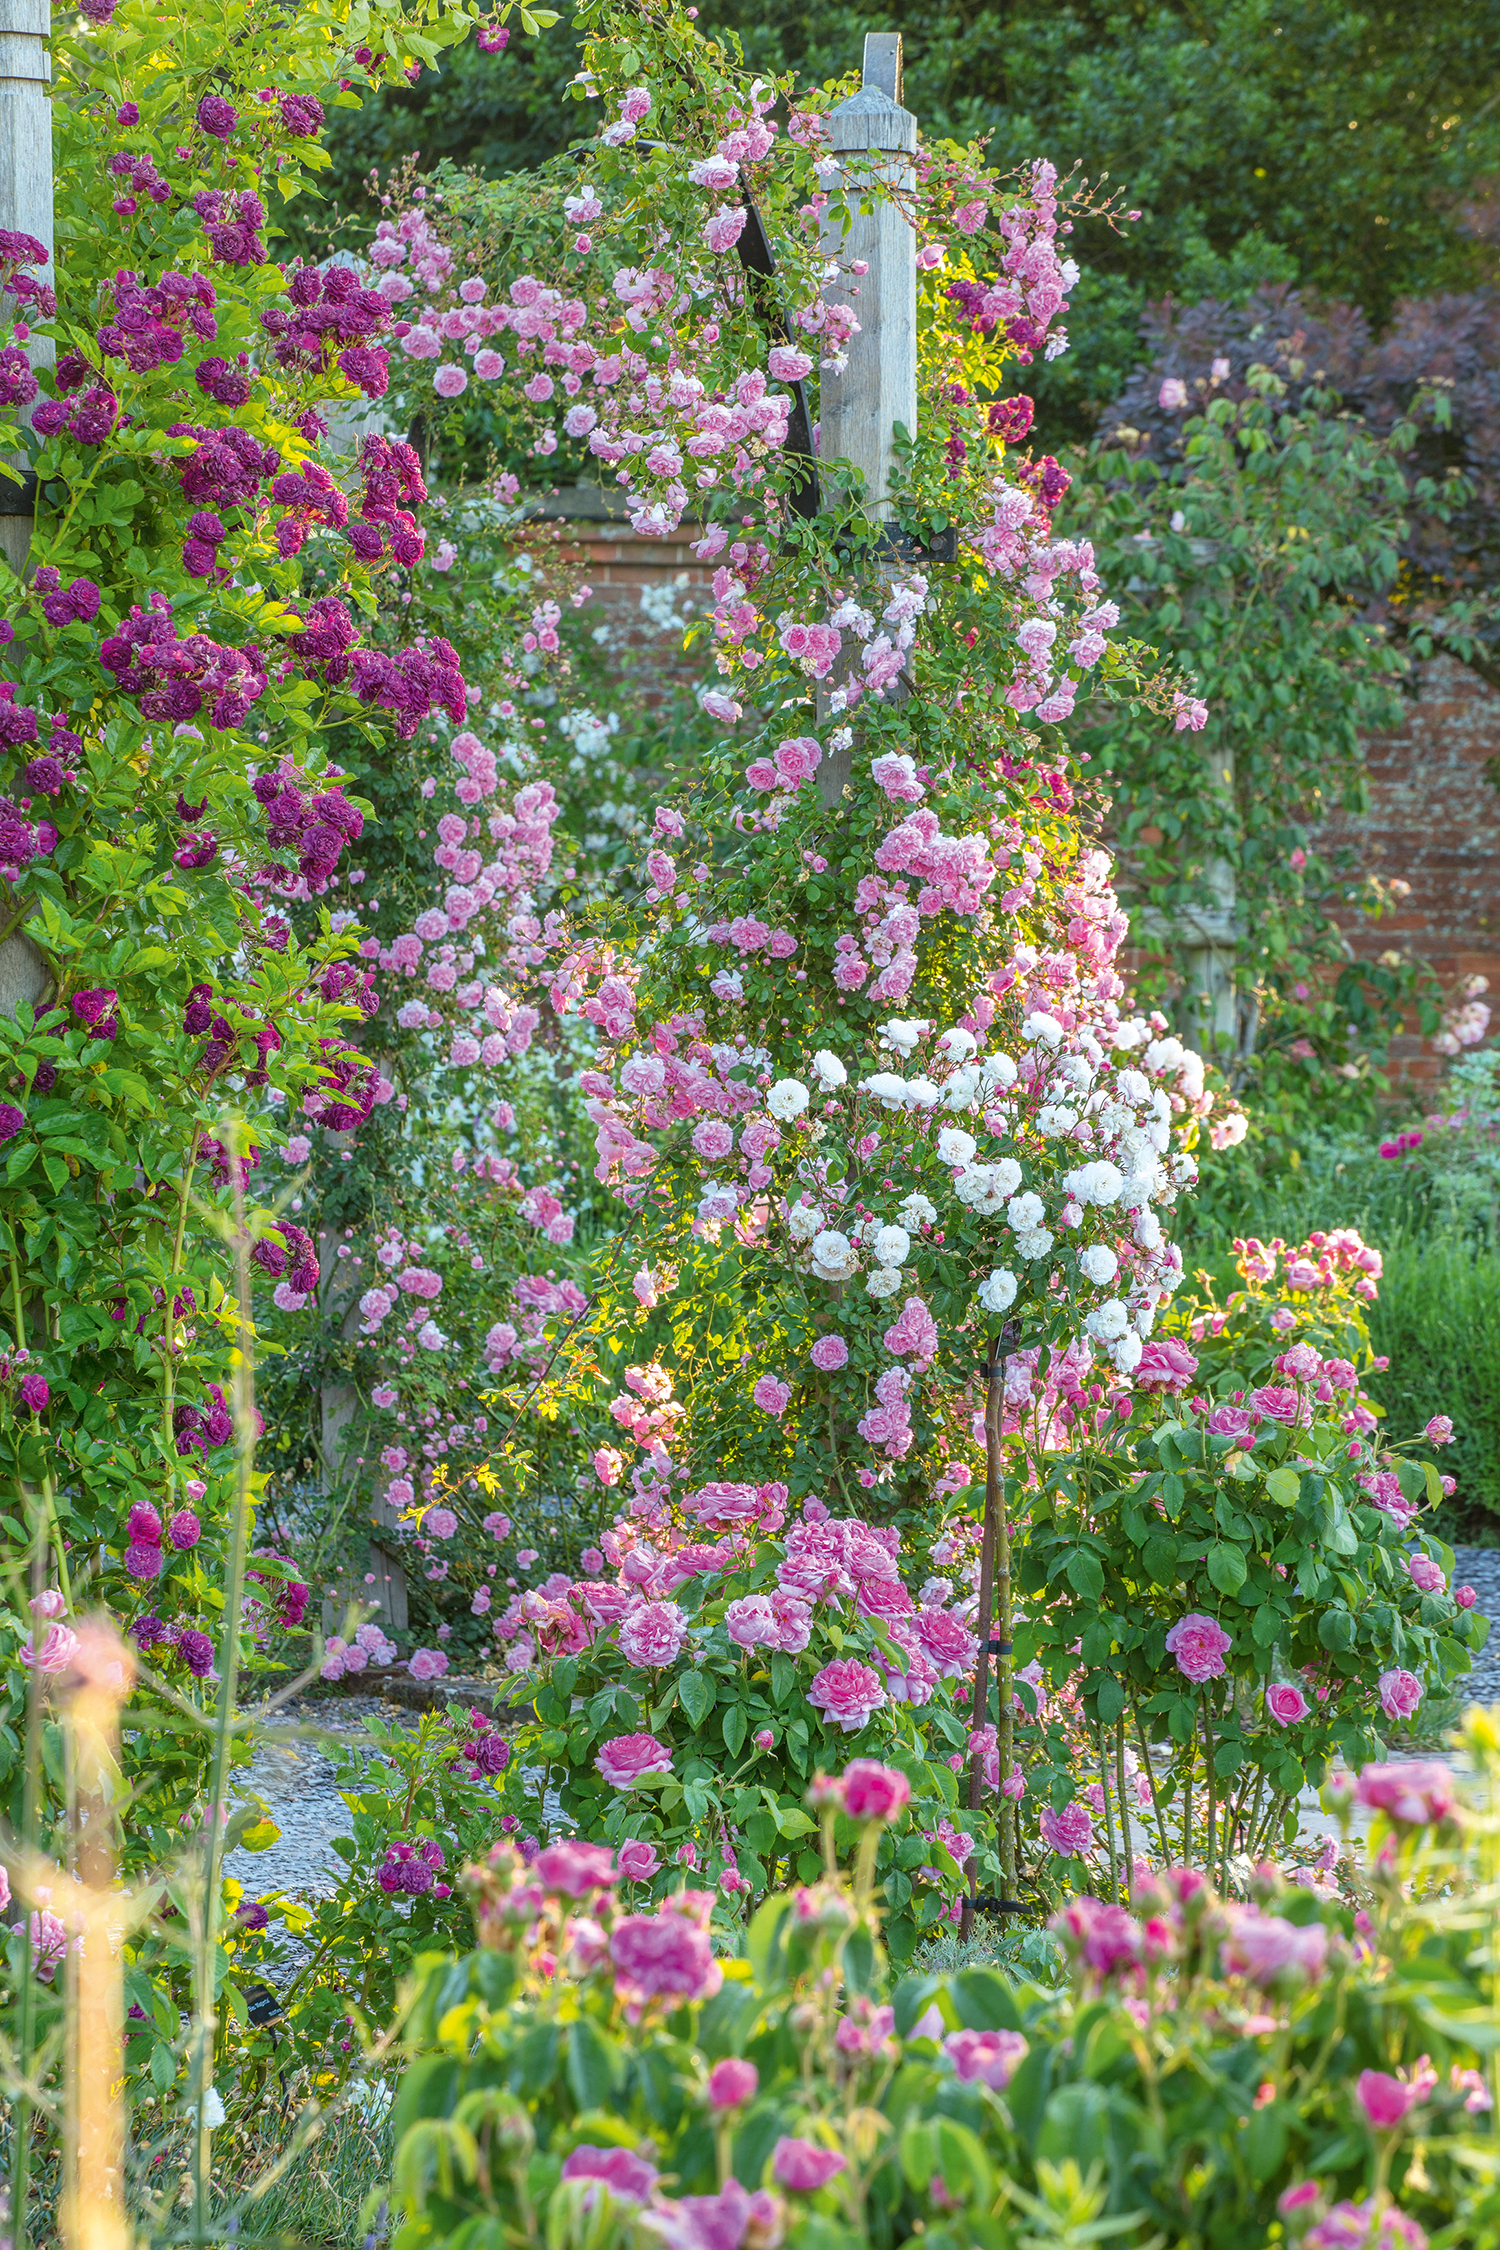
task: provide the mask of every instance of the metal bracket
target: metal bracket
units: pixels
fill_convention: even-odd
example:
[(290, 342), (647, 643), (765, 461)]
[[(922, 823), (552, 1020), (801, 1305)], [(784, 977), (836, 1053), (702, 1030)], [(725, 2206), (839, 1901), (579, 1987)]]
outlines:
[(1007, 1900), (988, 1893), (972, 1897), (968, 1902), (974, 1911), (1000, 1915), (1025, 1915), (1033, 1911), (1023, 1901)]
[(1005, 1656), (1013, 1655), (1013, 1642), (993, 1637), (988, 1637), (983, 1645), (990, 1654)]

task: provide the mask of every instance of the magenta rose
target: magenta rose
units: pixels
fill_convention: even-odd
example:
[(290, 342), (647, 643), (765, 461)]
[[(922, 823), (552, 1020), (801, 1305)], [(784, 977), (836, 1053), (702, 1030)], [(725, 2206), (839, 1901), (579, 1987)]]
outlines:
[(655, 1914), (625, 1917), (615, 1928), (610, 1939), (610, 1955), (616, 1971), (617, 1987), (629, 2004), (639, 2007), (654, 1998), (695, 2001), (710, 1997), (722, 1987), (723, 1970), (715, 1959), (708, 1934), (680, 1913), (664, 1909)]
[(1451, 1418), (1445, 1415), (1435, 1415), (1425, 1424), (1424, 1433), (1429, 1443), (1435, 1446), (1442, 1446), (1453, 1443), (1454, 1426)]
[(1264, 1700), (1268, 1715), (1280, 1726), (1286, 1727), (1298, 1722), (1307, 1716), (1310, 1707), (1301, 1690), (1289, 1683), (1277, 1683), (1267, 1687)]
[(548, 1890), (575, 1898), (612, 1886), (617, 1879), (611, 1852), (604, 1846), (562, 1840), (544, 1848), (533, 1863), (532, 1874)]
[(1173, 1655), (1181, 1672), (1196, 1684), (1225, 1674), (1224, 1654), (1232, 1647), (1231, 1637), (1211, 1618), (1198, 1613), (1187, 1613), (1167, 1634), (1165, 1644), (1167, 1652)]
[(672, 1771), (670, 1750), (649, 1734), (634, 1734), (613, 1738), (600, 1746), (594, 1761), (596, 1768), (604, 1779), (616, 1789), (627, 1790), (636, 1787), (643, 1776)]
[(658, 2176), (657, 2168), (646, 2159), (625, 2148), (582, 2146), (574, 2149), (564, 2161), (561, 2175), (563, 2179), (579, 2178), (603, 2182), (614, 2197), (643, 2204), (650, 2195)]
[(659, 1668), (676, 1660), (686, 1639), (688, 1626), (685, 1614), (673, 1602), (644, 1603), (632, 1610), (621, 1620), (618, 1630), (620, 1648), (629, 1663), (646, 1668)]
[(831, 1334), (820, 1337), (811, 1347), (810, 1357), (814, 1366), (824, 1372), (838, 1371), (847, 1364), (849, 1353), (846, 1341), (840, 1335)]
[(1360, 1802), (1398, 1823), (1411, 1826), (1433, 1825), (1448, 1819), (1454, 1810), (1456, 1797), (1453, 1774), (1438, 1761), (1415, 1761), (1397, 1766), (1370, 1765), (1360, 1773), (1355, 1793)]
[(1028, 2051), (1028, 2043), (1020, 2033), (1005, 2029), (995, 2030), (963, 2029), (945, 2036), (942, 2049), (953, 2064), (956, 2076), (965, 2083), (982, 2082), (996, 2091), (1003, 2091)]
[(820, 2148), (799, 2138), (782, 2136), (776, 2144), (773, 2162), (774, 2177), (780, 2185), (794, 2192), (815, 2193), (846, 2168), (846, 2160), (840, 2153)]
[(620, 1847), (617, 1859), (617, 1871), (620, 1878), (633, 1883), (650, 1880), (661, 1864), (658, 1850), (650, 1843), (643, 1840), (629, 1840)]
[(824, 1666), (809, 1685), (807, 1692), (809, 1702), (821, 1712), (827, 1725), (840, 1727), (846, 1733), (859, 1732), (887, 1701), (886, 1691), (876, 1671), (854, 1659), (837, 1659)]
[(709, 2075), (708, 2086), (710, 2105), (716, 2111), (739, 2107), (752, 2099), (758, 2089), (758, 2070), (754, 2064), (741, 2058), (725, 2057), (714, 2066)]
[(850, 1819), (859, 1822), (888, 1822), (908, 1803), (911, 1793), (910, 1784), (905, 1775), (874, 1760), (857, 1759), (846, 1768), (842, 1777), (844, 1810)]
[(1377, 2130), (1392, 2130), (1399, 2126), (1422, 2097), (1422, 2089), (1387, 2073), (1365, 2070), (1357, 2077), (1356, 2088), (1358, 2098), (1371, 2125)]
[(1435, 1593), (1445, 1589), (1447, 1582), (1446, 1576), (1441, 1567), (1434, 1559), (1424, 1553), (1410, 1555), (1407, 1562), (1408, 1573), (1414, 1585), (1423, 1593)]
[(1377, 1682), (1380, 1701), (1386, 1716), (1394, 1721), (1409, 1719), (1416, 1711), (1423, 1697), (1423, 1689), (1420, 1681), (1409, 1670), (1394, 1668), (1381, 1673)]
[(935, 1608), (923, 1608), (912, 1618), (910, 1632), (938, 1677), (963, 1678), (972, 1668), (977, 1650), (977, 1638), (958, 1617), (947, 1611)]

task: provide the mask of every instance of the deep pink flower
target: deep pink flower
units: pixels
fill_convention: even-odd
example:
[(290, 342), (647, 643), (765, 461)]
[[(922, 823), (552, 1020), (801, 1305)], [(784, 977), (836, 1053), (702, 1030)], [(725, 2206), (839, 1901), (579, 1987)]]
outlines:
[(862, 1822), (888, 1822), (910, 1801), (911, 1789), (906, 1775), (875, 1760), (856, 1759), (846, 1768), (842, 1777), (843, 1808), (851, 1820)]
[(778, 2183), (792, 2192), (815, 2193), (847, 2167), (843, 2154), (818, 2147), (808, 2141), (784, 2135), (776, 2143), (773, 2162), (773, 2174)]
[(1229, 1437), (1241, 1443), (1250, 1437), (1252, 1430), (1252, 1418), (1244, 1408), (1230, 1405), (1222, 1405), (1213, 1409), (1207, 1417), (1206, 1427), (1210, 1434)]
[(1275, 1683), (1265, 1689), (1265, 1704), (1268, 1715), (1283, 1727), (1296, 1723), (1307, 1716), (1310, 1707), (1301, 1690), (1289, 1683)]
[(1221, 1946), (1224, 1969), (1267, 1985), (1287, 1970), (1295, 1970), (1315, 1982), (1326, 1968), (1328, 1932), (1320, 1922), (1301, 1927), (1280, 1916), (1269, 1915), (1252, 1906), (1234, 1911), (1230, 1935)]
[(714, 2066), (709, 2075), (708, 2090), (711, 2107), (717, 2111), (740, 2107), (754, 2098), (759, 2083), (758, 2070), (754, 2064), (741, 2058), (725, 2057)]
[(1392, 2130), (1399, 2126), (1423, 2096), (1419, 2085), (1404, 2081), (1387, 2073), (1365, 2070), (1360, 2073), (1356, 2083), (1356, 2093), (1370, 2123), (1376, 2130)]
[(807, 1688), (808, 1701), (822, 1713), (826, 1724), (839, 1727), (846, 1733), (860, 1731), (888, 1699), (877, 1672), (855, 1659), (836, 1659), (822, 1668)]
[(975, 2030), (966, 2028), (947, 2035), (943, 2041), (943, 2050), (953, 2064), (956, 2076), (965, 2083), (982, 2082), (997, 2091), (1003, 2091), (1028, 2051), (1028, 2043), (1021, 2034), (1008, 2030)]
[(1297, 1389), (1281, 1386), (1263, 1386), (1249, 1392), (1246, 1403), (1252, 1414), (1288, 1426), (1295, 1424), (1299, 1417), (1300, 1403)]
[(658, 2177), (657, 2167), (644, 2158), (623, 2147), (580, 2146), (572, 2151), (563, 2163), (561, 2175), (564, 2180), (579, 2178), (603, 2182), (614, 2197), (643, 2204), (650, 2195)]
[(532, 1874), (549, 1890), (574, 1898), (582, 1897), (593, 1891), (610, 1887), (618, 1878), (609, 1847), (563, 1840), (543, 1848), (533, 1864)]
[(1187, 1613), (1167, 1634), (1165, 1644), (1167, 1652), (1175, 1657), (1179, 1670), (1196, 1684), (1225, 1674), (1224, 1656), (1232, 1646), (1232, 1641), (1215, 1620), (1200, 1613)]
[(1435, 1446), (1449, 1445), (1453, 1442), (1454, 1426), (1451, 1418), (1445, 1415), (1435, 1415), (1425, 1424), (1424, 1433), (1429, 1443)]
[(1380, 2207), (1373, 2196), (1362, 2204), (1341, 2200), (1304, 2236), (1304, 2250), (1427, 2250), (1427, 2236), (1418, 2223), (1389, 2202)]
[(788, 1384), (768, 1375), (760, 1378), (754, 1386), (752, 1394), (754, 1403), (769, 1415), (777, 1419), (784, 1413), (791, 1397), (791, 1390)]
[(1191, 1380), (1198, 1366), (1197, 1358), (1186, 1345), (1172, 1338), (1150, 1340), (1145, 1346), (1134, 1373), (1134, 1382), (1137, 1389), (1148, 1392), (1181, 1392)]
[(1438, 1761), (1415, 1761), (1398, 1765), (1369, 1765), (1361, 1771), (1355, 1791), (1358, 1801), (1401, 1825), (1420, 1826), (1437, 1824), (1449, 1818), (1457, 1802), (1453, 1775), (1447, 1767)]
[(833, 1333), (819, 1337), (811, 1347), (810, 1356), (813, 1365), (823, 1372), (837, 1371), (847, 1364), (849, 1356), (847, 1342), (840, 1336)]
[(620, 1847), (617, 1860), (618, 1873), (621, 1879), (631, 1882), (647, 1881), (656, 1873), (661, 1863), (656, 1847), (644, 1840), (629, 1840)]
[(934, 1671), (941, 1677), (960, 1679), (972, 1669), (978, 1644), (976, 1637), (957, 1615), (939, 1608), (922, 1608), (911, 1619), (910, 1633)]
[(1039, 1831), (1044, 1842), (1062, 1857), (1078, 1857), (1090, 1849), (1093, 1843), (1092, 1821), (1086, 1807), (1075, 1801), (1057, 1812), (1050, 1807), (1043, 1807), (1038, 1816)]
[(1434, 1593), (1443, 1590), (1447, 1584), (1446, 1576), (1441, 1567), (1434, 1559), (1424, 1553), (1417, 1553), (1408, 1557), (1407, 1566), (1411, 1581), (1422, 1593)]
[(602, 1744), (593, 1761), (603, 1778), (614, 1787), (622, 1790), (634, 1788), (642, 1776), (671, 1770), (670, 1750), (649, 1734), (638, 1734), (615, 1737)]
[(610, 1952), (617, 1974), (617, 1987), (630, 2004), (639, 2006), (656, 1997), (695, 2001), (710, 1997), (722, 1986), (723, 1970), (714, 1958), (709, 1935), (680, 1912), (669, 1910), (667, 1901), (656, 1914), (628, 1916), (617, 1925), (610, 1939)]

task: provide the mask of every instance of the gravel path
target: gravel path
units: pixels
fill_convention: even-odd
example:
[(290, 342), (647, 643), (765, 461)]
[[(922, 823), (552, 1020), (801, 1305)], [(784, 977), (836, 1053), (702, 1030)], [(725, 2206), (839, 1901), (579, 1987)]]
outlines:
[(1471, 1672), (1461, 1686), (1465, 1700), (1488, 1704), (1500, 1702), (1500, 1548), (1456, 1547), (1454, 1584), (1473, 1586), (1477, 1595), (1476, 1612), (1494, 1621), (1487, 1644), (1476, 1658)]

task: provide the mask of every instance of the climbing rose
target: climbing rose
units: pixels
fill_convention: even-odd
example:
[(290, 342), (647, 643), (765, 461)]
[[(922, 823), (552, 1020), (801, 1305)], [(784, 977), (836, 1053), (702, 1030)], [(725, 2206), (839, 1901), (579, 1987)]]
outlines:
[(1093, 1845), (1092, 1821), (1085, 1807), (1073, 1802), (1058, 1812), (1044, 1806), (1039, 1815), (1039, 1828), (1043, 1841), (1054, 1851), (1065, 1857), (1079, 1857)]
[(790, 1386), (772, 1376), (763, 1376), (755, 1384), (752, 1395), (755, 1404), (768, 1414), (777, 1418), (784, 1412), (791, 1398)]
[(1213, 1619), (1198, 1613), (1188, 1613), (1166, 1634), (1166, 1651), (1174, 1656), (1182, 1673), (1197, 1684), (1225, 1673), (1224, 1655), (1232, 1646), (1231, 1638)]
[(819, 1338), (811, 1348), (810, 1355), (813, 1365), (823, 1372), (833, 1372), (846, 1365), (849, 1357), (848, 1345), (839, 1335), (826, 1335)]
[(1422, 1826), (1444, 1822), (1453, 1812), (1456, 1800), (1453, 1774), (1438, 1761), (1417, 1761), (1397, 1766), (1373, 1765), (1363, 1768), (1355, 1792), (1360, 1802), (1402, 1825)]
[(837, 1659), (824, 1666), (809, 1685), (807, 1692), (809, 1703), (822, 1712), (826, 1724), (839, 1727), (846, 1733), (860, 1731), (888, 1698), (876, 1671), (854, 1659)]
[(634, 1734), (613, 1738), (600, 1746), (594, 1761), (597, 1770), (612, 1787), (623, 1790), (634, 1788), (643, 1775), (671, 1771), (671, 1752), (650, 1734)]
[(905, 1775), (874, 1760), (859, 1759), (852, 1762), (842, 1776), (843, 1809), (851, 1820), (863, 1822), (888, 1822), (911, 1798), (910, 1784)]

